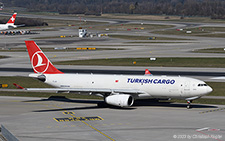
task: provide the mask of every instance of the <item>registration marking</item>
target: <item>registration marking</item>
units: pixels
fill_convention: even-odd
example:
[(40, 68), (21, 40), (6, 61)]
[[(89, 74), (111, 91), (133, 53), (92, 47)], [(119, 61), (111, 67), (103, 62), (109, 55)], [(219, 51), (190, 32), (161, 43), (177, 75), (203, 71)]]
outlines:
[(101, 120), (105, 120), (99, 116), (96, 117), (75, 117), (61, 118), (53, 118), (55, 121), (60, 122), (66, 122), (81, 121), (92, 121)]

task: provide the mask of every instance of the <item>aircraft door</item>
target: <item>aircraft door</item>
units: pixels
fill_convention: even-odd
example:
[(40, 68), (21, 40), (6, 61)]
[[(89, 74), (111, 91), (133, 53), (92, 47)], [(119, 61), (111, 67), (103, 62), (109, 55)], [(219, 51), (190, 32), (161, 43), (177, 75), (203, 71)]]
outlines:
[(184, 94), (190, 94), (190, 82), (188, 81), (187, 80), (184, 84)]
[(190, 94), (190, 82), (188, 81), (183, 82), (185, 83), (181, 83), (181, 90), (180, 88), (181, 92), (180, 90), (181, 93), (181, 97), (183, 95)]

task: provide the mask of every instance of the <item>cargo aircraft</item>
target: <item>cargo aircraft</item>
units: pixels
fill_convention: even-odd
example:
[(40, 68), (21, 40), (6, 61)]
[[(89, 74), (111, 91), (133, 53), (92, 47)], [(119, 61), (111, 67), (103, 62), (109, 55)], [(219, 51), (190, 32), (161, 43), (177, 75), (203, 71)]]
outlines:
[(128, 107), (133, 105), (135, 99), (182, 99), (188, 101), (187, 108), (191, 108), (191, 103), (192, 101), (212, 92), (212, 88), (202, 81), (192, 78), (176, 76), (155, 76), (151, 74), (147, 69), (144, 75), (117, 75), (95, 74), (66, 74), (57, 69), (50, 61), (34, 41), (25, 41), (25, 42), (34, 72), (28, 76), (41, 80), (46, 83), (55, 87), (56, 88), (25, 88), (25, 90), (32, 91), (44, 91), (67, 92), (75, 92), (81, 94), (86, 94), (100, 96), (104, 98), (105, 103), (110, 105), (122, 107)]
[(14, 13), (7, 23), (5, 24), (0, 24), (0, 30), (5, 30), (13, 28), (16, 28), (22, 26), (26, 26), (24, 24), (22, 25), (14, 25), (16, 19), (17, 13)]

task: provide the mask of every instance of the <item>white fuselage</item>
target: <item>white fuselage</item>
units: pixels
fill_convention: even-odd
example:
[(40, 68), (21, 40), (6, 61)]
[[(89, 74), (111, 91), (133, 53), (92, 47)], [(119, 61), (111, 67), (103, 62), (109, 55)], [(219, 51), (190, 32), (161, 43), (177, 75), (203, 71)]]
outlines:
[(145, 93), (138, 95), (134, 96), (135, 99), (156, 98), (171, 98), (184, 99), (194, 97), (200, 97), (209, 93), (213, 90), (208, 86), (203, 81), (191, 78), (176, 76), (178, 77), (170, 76), (172, 77), (162, 76), (150, 76), (142, 75), (144, 76), (136, 75), (107, 75), (85, 74), (45, 74), (46, 78), (45, 83), (49, 84), (55, 87), (64, 88), (85, 88), (108, 89), (125, 89), (127, 90), (132, 89), (136, 89)]
[(12, 28), (16, 28), (17, 27), (13, 24), (0, 24), (0, 31), (5, 30)]

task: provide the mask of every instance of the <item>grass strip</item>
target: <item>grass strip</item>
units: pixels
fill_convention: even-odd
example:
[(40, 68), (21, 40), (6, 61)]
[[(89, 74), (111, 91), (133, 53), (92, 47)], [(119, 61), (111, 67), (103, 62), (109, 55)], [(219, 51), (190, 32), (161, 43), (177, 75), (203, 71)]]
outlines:
[(162, 41), (158, 42), (151, 41), (153, 42), (127, 42), (125, 43), (134, 44), (168, 44), (181, 43), (194, 43), (192, 42), (166, 42)]
[(114, 38), (116, 38), (128, 40), (189, 40), (191, 39), (180, 38), (176, 38), (162, 37), (157, 37), (153, 36), (155, 37), (151, 36), (138, 36), (124, 35), (109, 35), (109, 37)]
[(225, 52), (224, 48), (206, 48), (208, 49), (203, 49), (195, 50), (192, 52), (201, 53), (225, 53)]
[[(16, 89), (16, 87), (12, 84), (15, 83), (23, 87), (28, 88), (52, 88), (52, 86), (46, 84), (36, 79), (30, 77), (14, 76), (0, 76), (0, 84), (8, 84), (7, 90), (8, 89)], [(3, 89), (5, 88), (0, 88)]]
[(208, 85), (213, 88), (213, 92), (206, 96), (225, 96), (225, 83), (221, 82), (207, 82)]
[[(191, 36), (208, 37), (224, 38), (225, 36), (225, 32), (224, 34), (225, 30), (224, 27), (198, 27), (196, 28), (189, 28), (178, 31), (174, 29), (168, 30), (154, 31), (151, 33), (159, 34), (174, 35)], [(187, 33), (187, 31), (191, 31), (191, 33)]]
[(93, 65), (112, 66), (149, 66), (168, 67), (213, 67), (224, 68), (225, 66), (225, 58), (158, 58), (154, 61), (151, 61), (150, 58), (117, 58), (109, 59), (105, 58), (107, 59), (100, 59), (84, 60), (80, 60), (64, 61), (54, 62), (54, 64), (61, 65)]
[(0, 60), (1, 59), (7, 58), (7, 56), (0, 56)]

